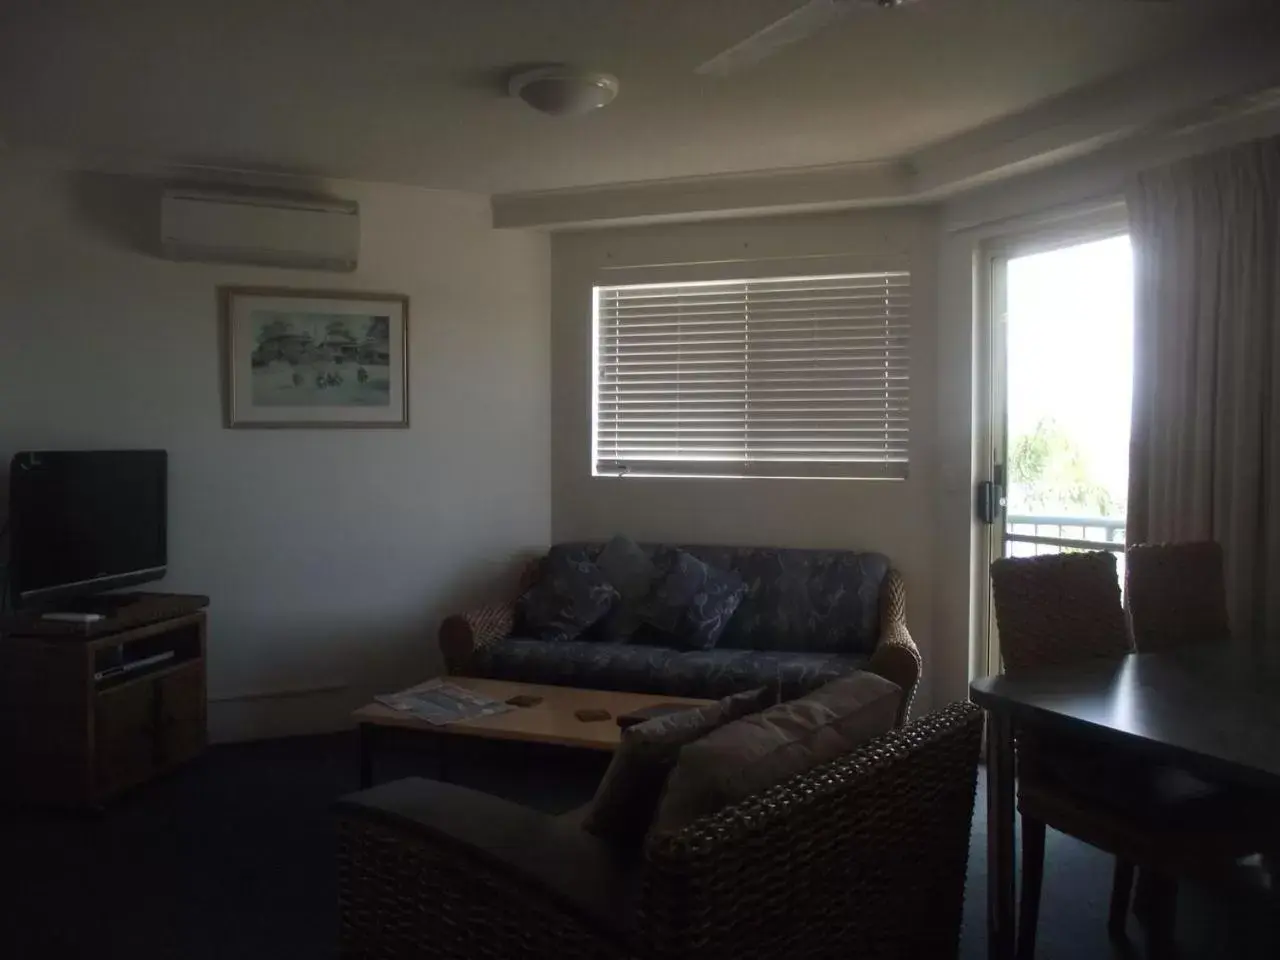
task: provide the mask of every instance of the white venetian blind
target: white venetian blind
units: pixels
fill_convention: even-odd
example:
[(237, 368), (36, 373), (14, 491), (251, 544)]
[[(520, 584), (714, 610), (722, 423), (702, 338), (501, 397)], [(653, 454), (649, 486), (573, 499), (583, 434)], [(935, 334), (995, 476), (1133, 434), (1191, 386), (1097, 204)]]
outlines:
[(596, 287), (595, 473), (601, 475), (906, 478), (908, 465), (910, 273), (899, 272)]

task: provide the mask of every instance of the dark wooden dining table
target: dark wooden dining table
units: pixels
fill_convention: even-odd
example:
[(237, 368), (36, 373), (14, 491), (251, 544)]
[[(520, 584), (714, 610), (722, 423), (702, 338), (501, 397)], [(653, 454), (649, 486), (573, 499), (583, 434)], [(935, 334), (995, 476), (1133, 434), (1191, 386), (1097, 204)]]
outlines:
[(971, 684), (971, 699), (987, 710), (988, 900), (989, 956), (994, 960), (1007, 960), (1013, 956), (1015, 919), (1014, 834), (1014, 731), (1021, 725), (1050, 728), (1095, 741), (1140, 747), (1152, 759), (1165, 759), (1203, 777), (1229, 783), (1280, 790), (1280, 666), (1224, 647), (1206, 647), (1029, 669), (978, 679)]

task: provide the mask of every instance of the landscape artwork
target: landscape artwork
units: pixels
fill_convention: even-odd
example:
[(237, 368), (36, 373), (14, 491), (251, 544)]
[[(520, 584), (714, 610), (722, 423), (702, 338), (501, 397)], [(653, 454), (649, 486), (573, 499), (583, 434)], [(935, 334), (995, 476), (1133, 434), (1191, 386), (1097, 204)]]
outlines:
[(356, 316), (341, 314), (260, 310), (251, 314), (254, 348), (252, 358), (252, 393), (254, 406), (388, 406), (390, 402), (389, 316)]
[(407, 424), (406, 297), (368, 294), (324, 294), (277, 291), (225, 290), (228, 339), (230, 426), (402, 426)]

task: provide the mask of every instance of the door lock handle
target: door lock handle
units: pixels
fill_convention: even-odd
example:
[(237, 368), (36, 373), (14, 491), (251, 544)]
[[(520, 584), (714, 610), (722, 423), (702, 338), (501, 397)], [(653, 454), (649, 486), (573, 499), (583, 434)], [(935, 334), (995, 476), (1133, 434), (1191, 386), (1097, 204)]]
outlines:
[(989, 525), (993, 525), (998, 522), (1002, 511), (1007, 503), (1003, 486), (993, 481), (982, 481), (977, 485), (976, 502), (976, 514), (979, 520)]

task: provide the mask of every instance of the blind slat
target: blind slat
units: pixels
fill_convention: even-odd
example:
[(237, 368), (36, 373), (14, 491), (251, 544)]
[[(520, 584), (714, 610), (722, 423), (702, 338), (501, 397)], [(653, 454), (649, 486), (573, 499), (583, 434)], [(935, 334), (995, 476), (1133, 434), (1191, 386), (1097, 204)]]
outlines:
[[(892, 305), (880, 304), (861, 309), (850, 305), (822, 312), (803, 309), (794, 312), (750, 311), (750, 319), (760, 324), (773, 325), (810, 325), (842, 322), (872, 327), (906, 322), (910, 311), (909, 305)], [(652, 328), (667, 328), (676, 327), (693, 330), (701, 327), (714, 328), (741, 328), (746, 324), (748, 311), (741, 307), (717, 312), (694, 312), (649, 314), (642, 317), (617, 317), (604, 313), (599, 314), (598, 321), (602, 330), (607, 333), (627, 333)]]
[(841, 355), (877, 356), (900, 352), (905, 353), (907, 348), (904, 338), (883, 338), (876, 340), (829, 335), (771, 337), (766, 335), (740, 334), (736, 338), (704, 339), (681, 342), (639, 342), (602, 345), (599, 353), (602, 364), (607, 365), (614, 358), (637, 356), (668, 357), (676, 361), (688, 356), (696, 356), (722, 352), (741, 354), (745, 346), (744, 340), (750, 338), (751, 354), (811, 354), (817, 360), (837, 352)]
[[(746, 381), (746, 374), (732, 371), (684, 371), (679, 378), (669, 378), (644, 372), (616, 371), (600, 378), (603, 385), (607, 381), (610, 390), (624, 388), (653, 386), (662, 387), (665, 393), (670, 386), (700, 387), (705, 385), (730, 384), (743, 385)], [(817, 387), (829, 383), (843, 386), (848, 382), (837, 367), (819, 370), (764, 372), (752, 378), (752, 384), (764, 386), (783, 384), (796, 384)]]
[(599, 316), (606, 324), (623, 327), (669, 319), (708, 323), (725, 322), (746, 316), (782, 320), (802, 316), (806, 319), (903, 315), (909, 311), (910, 301), (868, 298), (863, 301), (830, 302), (819, 304), (789, 301), (770, 305), (742, 301), (736, 304), (700, 305), (696, 308), (672, 306), (635, 312), (610, 309), (600, 311)]
[(595, 473), (602, 475), (906, 478), (910, 438), (909, 405), (911, 278), (907, 271), (862, 274), (596, 287)]
[(875, 375), (884, 372), (884, 365), (863, 364), (854, 366), (853, 358), (835, 357), (802, 358), (786, 357), (755, 358), (745, 361), (729, 357), (716, 357), (678, 362), (638, 359), (634, 361), (617, 361), (617, 367), (634, 372), (643, 368), (651, 372), (666, 372), (674, 375), (677, 380), (681, 374), (701, 370), (723, 372), (731, 366), (736, 369), (747, 369), (749, 378), (751, 371), (767, 368), (775, 372), (812, 370), (816, 372), (829, 372), (836, 371), (853, 373), (862, 372)]
[[(783, 425), (793, 430), (824, 429), (812, 425), (819, 424), (829, 425), (863, 421), (851, 421), (843, 417), (821, 418), (789, 416), (785, 417), (764, 417), (757, 421), (760, 426)], [(681, 420), (682, 427), (673, 428), (677, 431), (705, 426), (712, 429), (722, 427), (736, 434), (741, 424), (745, 422), (745, 416), (737, 417), (723, 417), (700, 417)], [(611, 434), (625, 430), (644, 432), (649, 429), (663, 430), (667, 429), (665, 420), (642, 420), (630, 418), (625, 422), (629, 425), (625, 428), (615, 425), (601, 428)], [(891, 422), (907, 422), (905, 415), (886, 418)], [(867, 422), (881, 422), (885, 419), (872, 416), (867, 418)]]
[(880, 291), (898, 289), (910, 291), (910, 275), (877, 274), (863, 276), (790, 283), (754, 280), (725, 284), (691, 283), (649, 286), (643, 285), (598, 288), (598, 299), (604, 304), (635, 304), (660, 300), (683, 303), (696, 302), (719, 297), (738, 296), (750, 294), (758, 296), (811, 293), (825, 291), (854, 292), (872, 290)]

